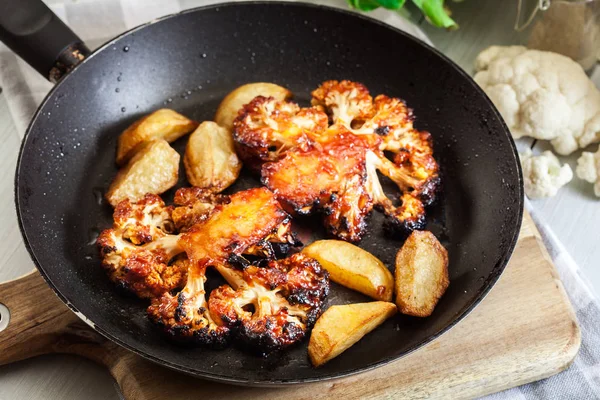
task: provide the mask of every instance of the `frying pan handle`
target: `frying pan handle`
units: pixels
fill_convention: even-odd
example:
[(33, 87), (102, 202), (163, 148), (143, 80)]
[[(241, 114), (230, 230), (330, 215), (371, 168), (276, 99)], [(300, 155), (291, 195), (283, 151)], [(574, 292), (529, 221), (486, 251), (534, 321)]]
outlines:
[(90, 52), (76, 34), (72, 31), (40, 0), (0, 0), (0, 40), (47, 79), (54, 83), (56, 82), (87, 56)]

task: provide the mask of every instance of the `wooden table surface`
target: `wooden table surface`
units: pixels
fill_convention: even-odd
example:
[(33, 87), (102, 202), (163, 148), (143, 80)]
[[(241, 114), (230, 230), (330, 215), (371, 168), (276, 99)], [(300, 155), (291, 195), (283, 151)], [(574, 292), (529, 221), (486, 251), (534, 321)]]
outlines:
[[(93, 363), (77, 357), (53, 355), (41, 357), (0, 368), (0, 400), (27, 399), (90, 399), (119, 399), (120, 397), (108, 372)], [(587, 276), (596, 292), (600, 292), (600, 248), (597, 244), (600, 221), (600, 201), (595, 198), (590, 184), (576, 180), (561, 190), (555, 198), (535, 201), (533, 205), (537, 208)], [(512, 30), (516, 8), (516, 1), (480, 0), (467, 0), (460, 3), (450, 3), (456, 19), (461, 26), (460, 31), (446, 32), (429, 27), (421, 21), (417, 21), (436, 46), (468, 72), (472, 73), (473, 60), (480, 51), (492, 44), (518, 44), (520, 37)], [(14, 210), (13, 189), (13, 178), (20, 140), (8, 110), (4, 95), (0, 95), (0, 201), (0, 282), (18, 277), (34, 268), (21, 239)], [(597, 69), (594, 79), (600, 87), (600, 69)], [(578, 152), (574, 157), (566, 158), (574, 168)], [(543, 148), (543, 144), (536, 144), (536, 148)], [(416, 19), (417, 15), (414, 11), (412, 17)]]

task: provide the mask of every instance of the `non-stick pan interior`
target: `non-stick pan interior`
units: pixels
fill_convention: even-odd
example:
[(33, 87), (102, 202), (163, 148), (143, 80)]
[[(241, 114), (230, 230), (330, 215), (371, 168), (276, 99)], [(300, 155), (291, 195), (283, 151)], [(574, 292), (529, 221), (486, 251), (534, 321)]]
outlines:
[[(454, 324), (483, 297), (500, 274), (515, 243), (522, 212), (522, 187), (518, 162), (505, 125), (489, 101), (468, 77), (441, 55), (411, 37), (370, 20), (327, 8), (289, 3), (254, 4), (238, 3), (194, 10), (139, 28), (111, 42), (84, 62), (56, 87), (37, 113), (24, 143), (17, 174), (17, 207), (26, 241), (38, 267), (65, 301), (92, 321), (97, 329), (124, 346), (163, 364), (200, 376), (240, 383), (273, 384), (311, 381), (356, 372), (399, 357), (429, 341)], [(145, 318), (145, 302), (119, 294), (102, 271), (94, 241), (99, 231), (111, 225), (111, 209), (101, 198), (117, 170), (114, 163), (116, 139), (121, 131), (139, 116), (162, 107), (169, 107), (197, 120), (211, 120), (222, 96), (240, 84), (256, 81), (273, 82), (290, 88), (300, 102), (307, 102), (311, 90), (326, 79), (350, 79), (365, 83), (374, 95), (382, 93), (403, 98), (415, 110), (417, 127), (432, 132), (443, 176), (443, 194), (430, 211), (430, 227), (449, 250), (451, 285), (431, 317), (424, 319), (395, 316), (338, 358), (318, 369), (310, 367), (304, 343), (282, 355), (262, 359), (233, 348), (220, 351), (174, 345), (164, 339)], [(360, 245), (381, 259), (390, 267), (403, 240), (387, 236), (381, 228), (381, 216), (375, 212), (370, 221), (370, 232)], [(369, 299), (334, 285), (329, 305)], [(236, 187), (241, 188), (257, 183), (247, 175)], [(185, 138), (173, 145), (181, 151), (185, 145)]]

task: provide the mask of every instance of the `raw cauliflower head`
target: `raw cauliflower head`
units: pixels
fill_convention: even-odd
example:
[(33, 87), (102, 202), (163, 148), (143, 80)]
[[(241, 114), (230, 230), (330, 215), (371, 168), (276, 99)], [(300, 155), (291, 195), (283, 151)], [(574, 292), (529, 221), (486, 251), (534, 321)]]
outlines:
[(581, 156), (577, 161), (576, 174), (579, 178), (594, 184), (594, 192), (596, 196), (600, 197), (600, 146), (596, 153), (587, 152), (583, 152)]
[(572, 179), (573, 175), (571, 168), (568, 164), (561, 165), (556, 156), (551, 151), (546, 151), (540, 155), (534, 157), (530, 149), (525, 153), (520, 155), (521, 163), (523, 171), (525, 192), (528, 197), (533, 199), (538, 198), (555, 196), (558, 190)]
[(527, 49), (521, 46), (493, 46), (480, 53), (475, 62), (476, 74), (474, 78), (490, 98), (504, 118), (514, 138), (526, 136), (539, 139), (550, 140), (556, 152), (563, 155), (567, 155), (578, 149), (600, 140), (600, 92), (578, 64), (567, 57), (553, 53)]

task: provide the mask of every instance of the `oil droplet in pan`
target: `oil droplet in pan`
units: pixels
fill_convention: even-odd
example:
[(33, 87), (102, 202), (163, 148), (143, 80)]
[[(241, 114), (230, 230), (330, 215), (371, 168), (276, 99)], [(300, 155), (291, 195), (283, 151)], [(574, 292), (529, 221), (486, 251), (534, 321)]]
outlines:
[(97, 205), (101, 206), (104, 204), (104, 200), (103, 191), (101, 188), (94, 188), (93, 190), (93, 194)]
[(100, 230), (96, 228), (91, 228), (89, 231), (88, 236), (89, 240), (87, 244), (90, 245), (95, 245), (98, 237), (100, 233)]

